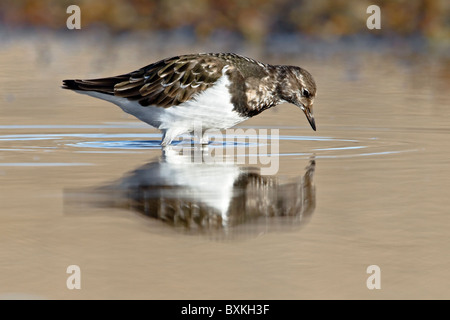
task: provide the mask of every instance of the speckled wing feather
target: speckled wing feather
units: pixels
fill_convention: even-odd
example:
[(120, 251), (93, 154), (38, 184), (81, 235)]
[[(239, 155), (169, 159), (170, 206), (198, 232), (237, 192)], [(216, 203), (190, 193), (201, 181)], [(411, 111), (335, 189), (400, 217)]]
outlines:
[(205, 90), (213, 85), (222, 75), (222, 70), (227, 62), (222, 58), (205, 54), (206, 55), (189, 55), (179, 56), (163, 60), (147, 66), (128, 74), (108, 78), (85, 80), (64, 80), (64, 86), (69, 89), (80, 90), (96, 91), (138, 101), (142, 106), (155, 106), (167, 108), (171, 106), (180, 104), (190, 99), (195, 95)]

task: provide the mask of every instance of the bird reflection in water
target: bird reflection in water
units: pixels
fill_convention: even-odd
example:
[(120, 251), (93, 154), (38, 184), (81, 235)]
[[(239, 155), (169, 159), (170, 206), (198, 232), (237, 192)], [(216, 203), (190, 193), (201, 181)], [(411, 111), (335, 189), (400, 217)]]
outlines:
[[(91, 190), (66, 192), (66, 199), (75, 199), (77, 203), (88, 200), (89, 204), (104, 207), (124, 208), (136, 211), (147, 217), (158, 219), (179, 230), (188, 233), (208, 234), (217, 236), (256, 235), (270, 231), (296, 229), (309, 220), (315, 208), (316, 200), (313, 180), (315, 161), (311, 160), (302, 175), (283, 183), (275, 176), (265, 176), (260, 174), (260, 170), (255, 167), (242, 167), (230, 162), (210, 163), (194, 161), (193, 152), (187, 155), (167, 148), (159, 161), (151, 162), (138, 168), (114, 183)], [(208, 148), (201, 148), (203, 157), (208, 152)]]

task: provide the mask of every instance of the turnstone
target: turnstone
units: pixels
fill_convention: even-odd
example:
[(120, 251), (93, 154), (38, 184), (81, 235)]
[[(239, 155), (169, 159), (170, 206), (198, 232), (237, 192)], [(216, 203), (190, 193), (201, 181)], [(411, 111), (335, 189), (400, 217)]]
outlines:
[(202, 133), (210, 129), (225, 129), (233, 126), (283, 102), (292, 103), (303, 110), (313, 130), (316, 130), (312, 107), (316, 93), (316, 84), (311, 74), (304, 69), (296, 66), (266, 64), (234, 53), (203, 53), (176, 56), (159, 61), (132, 72), (112, 77), (86, 80), (63, 80), (63, 88), (90, 95), (116, 104), (126, 112), (162, 131), (163, 135), (161, 146), (168, 146), (176, 136), (186, 133), (193, 133), (196, 124), (201, 123)]

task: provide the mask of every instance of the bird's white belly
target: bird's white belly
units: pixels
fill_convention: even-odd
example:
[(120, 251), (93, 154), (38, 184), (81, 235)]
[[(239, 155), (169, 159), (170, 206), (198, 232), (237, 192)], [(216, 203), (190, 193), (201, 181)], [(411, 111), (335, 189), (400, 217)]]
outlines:
[(141, 106), (138, 101), (131, 101), (120, 97), (104, 95), (100, 93), (93, 92), (88, 94), (100, 97), (114, 103), (122, 108), (126, 112), (133, 115), (139, 119), (161, 130), (175, 130), (181, 133), (194, 131), (194, 127), (197, 131), (200, 124), (203, 131), (210, 129), (222, 129), (231, 127), (247, 119), (237, 112), (233, 110), (234, 106), (231, 102), (231, 95), (228, 89), (229, 81), (226, 75), (223, 75), (215, 85), (195, 96), (188, 101), (178, 105), (165, 108), (154, 106)]

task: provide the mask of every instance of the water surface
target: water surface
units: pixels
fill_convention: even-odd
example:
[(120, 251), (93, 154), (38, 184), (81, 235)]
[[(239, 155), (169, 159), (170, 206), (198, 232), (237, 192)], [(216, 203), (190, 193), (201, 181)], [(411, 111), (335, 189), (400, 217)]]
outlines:
[[(449, 168), (449, 64), (424, 57), (405, 63), (396, 58), (351, 52), (351, 59), (339, 56), (320, 60), (312, 57), (266, 58), (268, 62), (302, 65), (314, 75), (318, 84), (315, 112), (318, 130), (313, 133), (300, 109), (290, 105), (282, 105), (242, 124), (241, 129), (279, 129), (279, 171), (273, 175), (261, 175), (262, 165), (235, 160), (226, 164), (191, 163), (189, 157), (173, 154), (168, 158), (159, 147), (160, 133), (125, 114), (114, 105), (60, 89), (61, 78), (109, 76), (129, 71), (171, 54), (138, 50), (139, 43), (119, 43), (112, 48), (118, 53), (100, 64), (103, 51), (80, 40), (76, 44), (56, 39), (49, 42), (47, 60), (40, 59), (35, 40), (9, 42), (0, 49), (0, 198), (0, 297), (85, 298), (203, 299), (406, 298), (449, 298)], [(66, 289), (66, 267), (73, 264), (79, 265), (82, 272), (82, 290)], [(368, 290), (366, 268), (373, 263), (381, 267), (382, 290)], [(236, 145), (210, 144), (207, 153), (232, 148)]]

